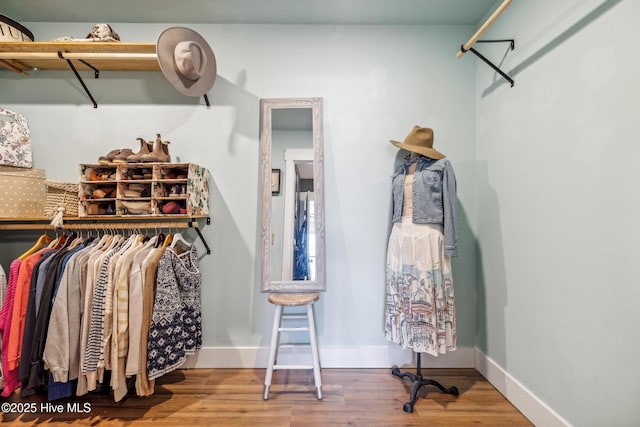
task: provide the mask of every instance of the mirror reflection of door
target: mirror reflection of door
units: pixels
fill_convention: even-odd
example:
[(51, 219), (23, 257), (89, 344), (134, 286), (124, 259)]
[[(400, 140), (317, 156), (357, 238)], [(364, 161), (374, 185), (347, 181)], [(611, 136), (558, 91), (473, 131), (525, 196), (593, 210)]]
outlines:
[(272, 109), (272, 132), (271, 161), (272, 169), (281, 169), (281, 192), (272, 196), (271, 227), (272, 236), (271, 257), (271, 280), (315, 280), (315, 231), (313, 201), (313, 147), (312, 114), (311, 108)]
[[(313, 162), (305, 161), (295, 162), (295, 175), (296, 183), (295, 198), (294, 219), (293, 242), (289, 242), (289, 246), (293, 246), (293, 263), (292, 270), (293, 280), (315, 280), (315, 232)], [(283, 271), (288, 271), (285, 267), (283, 262)]]
[(309, 150), (288, 150), (285, 154), (287, 167), (286, 171), (293, 188), (287, 187), (285, 197), (285, 212), (293, 212), (292, 218), (285, 218), (283, 241), (282, 274), (283, 280), (315, 280), (315, 227), (314, 204), (313, 162), (309, 159), (314, 154)]

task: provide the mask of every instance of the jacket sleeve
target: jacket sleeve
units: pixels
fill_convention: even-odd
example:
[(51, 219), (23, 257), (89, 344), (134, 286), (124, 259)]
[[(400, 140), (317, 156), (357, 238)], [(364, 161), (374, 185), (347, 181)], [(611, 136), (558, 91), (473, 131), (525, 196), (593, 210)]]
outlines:
[(387, 235), (386, 233), (387, 238), (389, 237), (392, 229), (393, 224), (394, 206), (393, 185), (393, 175), (391, 179), (392, 182), (390, 194), (390, 209), (388, 213), (389, 214), (388, 218), (387, 229)]
[(389, 218), (387, 232), (387, 238), (390, 236), (397, 210), (402, 209), (401, 205), (399, 208), (397, 205), (402, 203), (401, 199), (399, 200), (402, 194), (397, 194), (397, 189), (394, 188), (394, 184), (397, 176), (403, 173), (402, 167), (398, 167), (391, 176), (391, 192), (390, 190), (391, 198), (390, 205)]
[(457, 256), (457, 197), (456, 192), (457, 186), (454, 172), (450, 162), (446, 160), (443, 176), (443, 197), (444, 219), (445, 253), (446, 256), (453, 257)]

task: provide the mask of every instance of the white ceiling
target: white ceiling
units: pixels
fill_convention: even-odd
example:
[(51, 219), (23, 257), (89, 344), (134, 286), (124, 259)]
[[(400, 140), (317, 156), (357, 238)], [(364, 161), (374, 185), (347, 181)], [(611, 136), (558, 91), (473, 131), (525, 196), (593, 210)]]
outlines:
[(448, 25), (476, 25), (490, 9), (494, 8), (495, 0), (82, 0), (1, 0), (0, 13), (20, 22), (64, 22), (115, 23), (122, 22), (145, 23), (248, 23), (271, 24), (341, 24)]

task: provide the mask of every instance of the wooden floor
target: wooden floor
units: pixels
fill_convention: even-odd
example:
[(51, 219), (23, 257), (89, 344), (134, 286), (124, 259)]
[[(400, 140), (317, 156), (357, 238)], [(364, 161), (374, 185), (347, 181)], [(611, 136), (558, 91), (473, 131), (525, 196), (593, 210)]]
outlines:
[[(17, 403), (11, 408), (3, 404), (3, 409), (17, 409), (18, 402), (35, 404), (35, 413), (3, 413), (3, 424), (27, 426), (40, 424), (53, 425), (165, 426), (324, 426), (461, 426), (478, 425), (501, 426), (528, 426), (533, 425), (474, 369), (431, 369), (422, 375), (436, 380), (448, 387), (454, 385), (459, 389), (459, 396), (444, 394), (429, 386), (415, 404), (413, 413), (403, 412), (403, 405), (408, 399), (410, 385), (392, 374), (390, 369), (322, 369), (323, 399), (317, 401), (312, 371), (275, 371), (269, 400), (263, 400), (264, 369), (196, 369), (191, 370), (179, 370), (158, 379), (154, 395), (146, 398), (131, 396), (116, 405), (109, 394), (92, 393), (85, 397), (51, 402), (55, 407), (41, 408), (48, 400), (43, 396), (21, 399), (15, 395), (1, 401)], [(88, 409), (88, 413), (69, 413), (75, 403), (77, 409)], [(50, 413), (55, 409), (63, 409), (61, 414)]]

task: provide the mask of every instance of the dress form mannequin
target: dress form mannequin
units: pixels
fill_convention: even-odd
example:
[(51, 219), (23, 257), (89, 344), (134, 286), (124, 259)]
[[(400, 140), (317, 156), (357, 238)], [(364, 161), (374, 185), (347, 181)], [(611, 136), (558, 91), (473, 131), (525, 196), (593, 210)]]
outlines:
[[(412, 384), (409, 402), (404, 403), (403, 408), (404, 412), (412, 413), (414, 405), (418, 398), (418, 393), (423, 386), (432, 385), (436, 387), (444, 393), (451, 394), (458, 397), (459, 392), (456, 386), (446, 387), (437, 381), (423, 377), (421, 370), (421, 351), (416, 352), (416, 373), (408, 372), (401, 372), (399, 368), (395, 367), (392, 370), (392, 374), (403, 379), (409, 379)], [(404, 180), (404, 193), (402, 211), (402, 217), (411, 217), (413, 208), (413, 190), (412, 190), (415, 171), (418, 159), (423, 156), (413, 152), (409, 157), (408, 161), (409, 163)]]
[(404, 404), (403, 411), (411, 413), (421, 388), (432, 384), (442, 392), (458, 396), (458, 389), (454, 386), (447, 388), (434, 380), (423, 378), (421, 370), (421, 354), (426, 353), (436, 356), (456, 349), (456, 329), (453, 281), (451, 271), (451, 258), (457, 255), (456, 210), (456, 181), (452, 166), (444, 154), (433, 148), (434, 132), (429, 128), (414, 126), (403, 142), (390, 140), (392, 144), (409, 152), (402, 165), (396, 169), (392, 178), (392, 225), (387, 247), (385, 322), (385, 336), (389, 340), (416, 353), (416, 372), (402, 372), (395, 366), (391, 374), (411, 382), (410, 400)]

